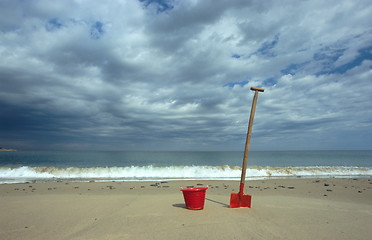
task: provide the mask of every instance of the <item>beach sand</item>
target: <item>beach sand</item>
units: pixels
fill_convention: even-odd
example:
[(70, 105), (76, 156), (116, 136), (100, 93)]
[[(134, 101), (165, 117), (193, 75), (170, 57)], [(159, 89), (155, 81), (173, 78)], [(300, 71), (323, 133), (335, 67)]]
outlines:
[[(245, 193), (252, 194), (252, 208), (229, 209), (230, 192), (238, 192), (239, 181), (205, 181), (133, 182), (46, 183), (0, 184), (0, 240), (13, 239), (133, 239), (248, 239), (371, 239), (372, 233), (372, 178), (338, 179), (333, 178), (321, 179), (278, 179), (247, 181)], [(180, 186), (200, 186), (209, 185), (203, 210), (186, 210)]]

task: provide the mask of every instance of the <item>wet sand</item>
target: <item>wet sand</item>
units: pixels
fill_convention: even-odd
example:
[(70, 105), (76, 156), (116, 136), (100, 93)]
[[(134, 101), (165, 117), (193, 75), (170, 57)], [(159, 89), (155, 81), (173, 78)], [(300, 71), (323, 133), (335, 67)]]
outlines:
[[(372, 221), (372, 178), (337, 179), (333, 178), (321, 179), (299, 179), (278, 179), (250, 181), (246, 183), (245, 194), (252, 194), (252, 208), (229, 209), (230, 192), (238, 192), (239, 181), (204, 181), (134, 182), (44, 183), (4, 184), (0, 185), (0, 239), (169, 239), (370, 239), (372, 232), (370, 225)], [(186, 210), (180, 186), (191, 186), (195, 187), (209, 185), (204, 210)]]

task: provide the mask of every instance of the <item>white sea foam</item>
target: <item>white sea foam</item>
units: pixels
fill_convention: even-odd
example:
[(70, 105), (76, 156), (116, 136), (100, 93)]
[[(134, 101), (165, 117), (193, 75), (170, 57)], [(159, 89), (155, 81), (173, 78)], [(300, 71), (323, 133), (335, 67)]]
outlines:
[[(241, 170), (239, 167), (219, 166), (176, 166), (162, 167), (148, 166), (116, 167), (78, 168), (74, 167), (68, 168), (42, 167), (30, 167), (24, 166), (16, 168), (8, 168), (4, 167), (0, 168), (0, 183), (11, 183), (31, 181), (76, 181), (103, 180), (141, 181), (158, 179), (171, 180), (209, 179), (211, 180), (232, 179), (240, 179)], [(318, 177), (365, 176), (372, 176), (372, 168), (368, 167), (249, 167), (247, 170), (247, 179), (251, 179), (277, 177), (294, 177), (298, 176), (309, 177), (314, 176)]]

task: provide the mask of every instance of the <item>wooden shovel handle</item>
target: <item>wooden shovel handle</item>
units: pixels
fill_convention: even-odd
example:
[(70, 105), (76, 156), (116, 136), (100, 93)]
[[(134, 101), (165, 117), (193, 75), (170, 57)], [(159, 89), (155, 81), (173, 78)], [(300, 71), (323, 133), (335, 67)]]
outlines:
[(246, 139), (246, 141), (244, 153), (242, 168), (241, 180), (240, 182), (241, 186), (244, 186), (245, 183), (246, 171), (248, 160), (248, 151), (249, 153), (251, 135), (255, 112), (258, 96), (258, 92), (264, 92), (264, 89), (262, 88), (251, 87), (251, 90), (255, 91), (254, 97), (253, 98), (250, 116), (248, 125), (248, 129)]
[(251, 87), (250, 90), (255, 91), (264, 92), (264, 89), (263, 88)]

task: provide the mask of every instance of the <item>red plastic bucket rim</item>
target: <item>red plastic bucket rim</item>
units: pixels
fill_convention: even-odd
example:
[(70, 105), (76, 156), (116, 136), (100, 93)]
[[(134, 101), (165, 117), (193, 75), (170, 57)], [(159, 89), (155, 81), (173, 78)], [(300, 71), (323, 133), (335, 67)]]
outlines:
[(206, 191), (208, 189), (208, 185), (207, 187), (203, 187), (191, 188), (184, 188), (180, 187), (180, 190), (184, 192), (185, 190), (186, 192), (193, 191), (191, 192), (200, 191)]

